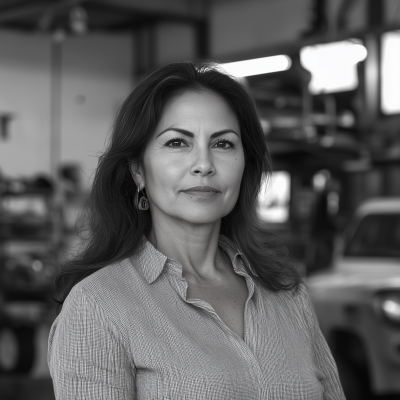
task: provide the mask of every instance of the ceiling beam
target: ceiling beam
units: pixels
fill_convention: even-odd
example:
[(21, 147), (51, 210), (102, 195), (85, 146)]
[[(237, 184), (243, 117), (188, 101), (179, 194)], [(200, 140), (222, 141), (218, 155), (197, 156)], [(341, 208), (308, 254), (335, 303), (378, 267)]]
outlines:
[(190, 13), (186, 14), (176, 13), (163, 9), (157, 9), (151, 10), (141, 7), (134, 7), (132, 3), (129, 7), (124, 6), (122, 2), (111, 2), (111, 0), (86, 0), (87, 7), (91, 6), (100, 10), (107, 10), (110, 12), (114, 11), (123, 13), (128, 16), (130, 15), (137, 18), (139, 17), (150, 21), (157, 22), (159, 21), (177, 23), (185, 23), (192, 24), (204, 22), (205, 18), (193, 15)]
[[(17, 24), (22, 23), (30, 18), (47, 14), (58, 15), (66, 11), (75, 6), (81, 5), (88, 8), (107, 10), (107, 12), (119, 12), (132, 17), (137, 21), (139, 17), (143, 21), (137, 25), (142, 25), (149, 21), (158, 22), (164, 22), (188, 24), (201, 24), (205, 22), (205, 17), (203, 12), (192, 12), (189, 7), (184, 7), (188, 0), (171, 0), (167, 1), (161, 0), (60, 0), (56, 2), (48, 0), (36, 2), (32, 5), (32, 1), (20, 3), (12, 6), (8, 6), (0, 8), (0, 24)], [(191, 1), (197, 2), (200, 0), (192, 0)]]
[(84, 3), (88, 0), (62, 0), (57, 2), (51, 1), (44, 1), (36, 2), (32, 5), (32, 1), (17, 4), (13, 6), (9, 6), (0, 8), (0, 23), (4, 23), (17, 21), (23, 18), (29, 17), (33, 15), (43, 14), (47, 12), (52, 13), (56, 13), (63, 9), (67, 9)]
[(141, 10), (141, 11), (153, 14), (166, 14), (178, 16), (193, 17), (204, 17), (204, 11), (207, 0), (97, 0), (98, 3), (102, 3), (114, 6), (120, 6), (126, 9)]

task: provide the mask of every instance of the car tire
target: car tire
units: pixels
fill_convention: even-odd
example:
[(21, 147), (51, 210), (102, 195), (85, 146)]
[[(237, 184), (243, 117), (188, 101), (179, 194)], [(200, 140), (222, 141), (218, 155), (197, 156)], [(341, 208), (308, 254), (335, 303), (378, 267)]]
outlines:
[(347, 400), (367, 400), (371, 399), (371, 395), (368, 382), (368, 377), (366, 372), (362, 371), (355, 365), (350, 361), (343, 357), (336, 357), (335, 360), (337, 365), (339, 376), (346, 399)]
[(31, 369), (33, 365), (35, 353), (34, 338), (34, 329), (31, 327), (0, 327), (0, 373), (3, 374), (28, 373)]

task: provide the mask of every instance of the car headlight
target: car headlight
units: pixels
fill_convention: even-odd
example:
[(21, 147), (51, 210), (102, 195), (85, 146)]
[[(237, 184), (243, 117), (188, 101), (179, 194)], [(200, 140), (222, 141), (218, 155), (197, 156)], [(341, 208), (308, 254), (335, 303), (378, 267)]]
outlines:
[(390, 321), (395, 323), (400, 324), (400, 291), (392, 291), (388, 292), (381, 292), (377, 295), (376, 299), (376, 303), (377, 311), (381, 313), (386, 318)]

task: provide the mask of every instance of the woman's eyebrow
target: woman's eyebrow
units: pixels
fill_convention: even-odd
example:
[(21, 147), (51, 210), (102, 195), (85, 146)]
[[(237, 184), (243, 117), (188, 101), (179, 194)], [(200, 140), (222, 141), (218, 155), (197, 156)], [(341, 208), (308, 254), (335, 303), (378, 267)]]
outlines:
[[(193, 137), (195, 136), (192, 132), (179, 128), (172, 128), (172, 127), (166, 129), (157, 135), (157, 138), (167, 131), (174, 131), (180, 133), (189, 137)], [(237, 135), (239, 138), (239, 134), (233, 130), (231, 129), (226, 129), (215, 132), (209, 137), (213, 138), (217, 137), (226, 133), (233, 133)]]

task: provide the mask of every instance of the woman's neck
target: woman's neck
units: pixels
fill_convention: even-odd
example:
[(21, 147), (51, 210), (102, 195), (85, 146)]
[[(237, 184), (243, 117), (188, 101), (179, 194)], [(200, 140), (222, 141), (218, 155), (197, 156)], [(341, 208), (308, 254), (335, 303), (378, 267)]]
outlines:
[(219, 270), (224, 268), (225, 258), (218, 246), (219, 233), (220, 229), (220, 221), (214, 224), (200, 225), (193, 225), (181, 224), (174, 221), (168, 221), (168, 223), (160, 223), (154, 224), (148, 239), (152, 244), (157, 249), (168, 257), (180, 263), (183, 269), (183, 276), (189, 276), (194, 279), (211, 278), (217, 274)]

